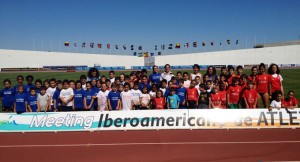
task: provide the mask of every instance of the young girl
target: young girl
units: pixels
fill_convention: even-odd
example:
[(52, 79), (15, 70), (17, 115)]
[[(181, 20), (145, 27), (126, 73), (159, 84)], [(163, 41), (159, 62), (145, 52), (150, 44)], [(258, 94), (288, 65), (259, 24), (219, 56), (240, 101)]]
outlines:
[(31, 75), (27, 75), (26, 77), (27, 85), (24, 86), (25, 90), (24, 88), (24, 93), (26, 93), (26, 95), (30, 95), (30, 89), (31, 87), (35, 87), (36, 86), (32, 84), (33, 82), (34, 77)]
[(222, 100), (218, 92), (218, 85), (215, 85), (217, 86), (212, 89), (212, 93), (210, 94), (209, 101), (209, 109), (214, 108), (220, 108), (221, 106)]
[(274, 92), (280, 90), (284, 95), (284, 91), (282, 83), (283, 79), (281, 75), (280, 76), (280, 71), (278, 65), (276, 64), (271, 64), (268, 70), (268, 74), (270, 75), (270, 93), (271, 91), (270, 95), (274, 101), (275, 98), (276, 100), (276, 95), (275, 97)]
[(153, 109), (155, 108), (154, 102), (155, 96), (156, 98), (157, 85), (156, 84), (152, 84), (151, 87), (151, 91), (149, 91), (150, 99), (151, 97), (150, 104), (151, 102), (150, 106), (152, 110)]
[(84, 105), (84, 101), (83, 103), (84, 97), (84, 90), (82, 88), (82, 84), (80, 80), (77, 80), (75, 84), (74, 94), (73, 105), (73, 109), (76, 111), (83, 111)]
[(187, 72), (185, 72), (183, 73), (184, 85), (182, 85), (186, 88), (189, 88), (190, 86), (191, 81), (189, 80), (189, 76)]
[(165, 100), (163, 96), (163, 92), (160, 90), (159, 89), (156, 93), (156, 96), (154, 100), (155, 109), (164, 109), (165, 104)]
[(195, 80), (191, 81), (190, 87), (187, 90), (186, 100), (187, 102), (187, 107), (191, 109), (194, 109), (198, 107), (198, 100), (199, 96), (198, 91), (195, 87), (195, 81), (193, 81)]
[(14, 113), (15, 111), (18, 115), (19, 114), (23, 113), (27, 111), (27, 102), (26, 98), (27, 98), (25, 93), (24, 92), (24, 87), (23, 85), (19, 85), (17, 89), (18, 89), (17, 93), (15, 94), (14, 101)]
[(48, 109), (48, 96), (46, 94), (46, 87), (44, 86), (42, 86), (40, 92), (37, 97), (37, 112), (46, 112)]
[(145, 85), (142, 90), (141, 101), (141, 108), (142, 110), (146, 110), (149, 109), (150, 101), (151, 98), (149, 94), (148, 93), (148, 89)]
[(257, 93), (254, 89), (254, 83), (251, 81), (247, 83), (248, 86), (244, 91), (242, 96), (246, 107), (248, 109), (253, 109), (257, 107), (258, 94)]
[(255, 85), (255, 78), (257, 74), (258, 68), (257, 70), (257, 66), (253, 66), (251, 69), (251, 73), (248, 77), (248, 80), (253, 82)]
[(46, 111), (53, 111), (54, 109), (53, 102), (53, 98), (52, 98), (56, 90), (56, 80), (55, 78), (51, 78), (49, 82), (49, 88), (46, 89), (46, 93), (49, 99), (48, 102), (48, 110)]
[(46, 89), (47, 90), (50, 86), (49, 79), (45, 79), (47, 80), (44, 80), (43, 85)]
[(61, 110), (64, 111), (70, 111), (74, 110), (73, 108), (73, 104), (74, 92), (72, 88), (70, 88), (69, 80), (65, 80), (61, 83), (63, 84), (63, 88), (60, 92), (59, 99), (60, 97), (61, 103)]
[(294, 91), (290, 91), (287, 93), (287, 97), (283, 100), (282, 99), (282, 104), (283, 104), (285, 108), (291, 109), (298, 108), (298, 101), (294, 96), (294, 94), (295, 96)]
[(84, 110), (86, 111), (90, 111), (93, 106), (95, 96), (94, 93), (91, 88), (92, 88), (92, 86), (91, 82), (87, 82), (86, 85), (86, 90), (84, 94)]
[(28, 102), (27, 107), (29, 112), (37, 112), (37, 98), (36, 91), (34, 87), (31, 87), (30, 90), (30, 94), (31, 95), (27, 96), (27, 104)]
[(105, 84), (106, 82), (107, 90), (111, 91), (111, 81), (108, 79), (106, 79)]
[(23, 75), (18, 75), (17, 78), (17, 85), (14, 86), (14, 89), (16, 93), (18, 90), (18, 86), (20, 85), (25, 86), (23, 85), (24, 77)]
[(117, 92), (117, 88), (115, 84), (113, 82), (112, 86), (112, 90), (109, 92), (108, 97), (108, 108), (110, 111), (114, 110), (118, 110), (122, 107), (120, 106), (121, 104), (121, 97), (119, 92)]
[(90, 69), (88, 73), (88, 76), (87, 81), (98, 80), (100, 75), (99, 71), (95, 68), (94, 67)]
[(5, 88), (2, 89), (0, 93), (0, 97), (2, 100), (2, 111), (6, 112), (10, 112), (13, 111), (14, 99), (13, 99), (15, 94), (15, 90), (12, 88), (11, 87), (11, 81), (9, 79), (5, 79), (3, 82), (3, 84)]
[(133, 98), (132, 93), (129, 89), (129, 84), (127, 83), (125, 83), (124, 88), (124, 92), (123, 90), (121, 94), (122, 104), (122, 110), (125, 111), (132, 110), (133, 108)]
[(265, 74), (265, 70), (266, 68), (265, 64), (261, 63), (259, 66), (259, 74), (257, 74), (255, 78), (256, 92), (261, 96), (263, 103), (264, 107), (267, 108), (268, 108), (269, 99), (269, 95), (270, 89), (269, 91), (270, 82), (270, 78), (268, 74)]
[(118, 87), (118, 91), (119, 93), (123, 92), (124, 88), (125, 87), (121, 84), (116, 87)]
[(109, 92), (107, 89), (107, 87), (105, 83), (102, 83), (101, 88), (101, 89), (97, 95), (96, 97), (98, 98), (98, 111), (103, 111), (108, 110), (107, 100)]
[(196, 76), (199, 76), (200, 77), (199, 84), (201, 84), (203, 80), (203, 76), (200, 72), (200, 66), (198, 64), (194, 64), (193, 67), (193, 73), (190, 74), (190, 75), (191, 80), (194, 80)]
[(279, 90), (278, 90), (274, 92), (276, 97), (276, 99), (272, 101), (269, 107), (269, 111), (272, 111), (273, 108), (276, 108), (277, 110), (281, 110), (279, 109), (282, 108), (282, 101), (281, 103), (282, 97), (282, 92)]

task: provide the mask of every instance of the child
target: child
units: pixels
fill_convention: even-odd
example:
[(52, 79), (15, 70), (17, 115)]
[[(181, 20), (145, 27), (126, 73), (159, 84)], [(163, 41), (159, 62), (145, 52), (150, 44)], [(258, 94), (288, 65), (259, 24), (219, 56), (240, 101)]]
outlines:
[(212, 89), (214, 86), (212, 81), (211, 80), (207, 80), (205, 83), (207, 87), (207, 90), (206, 91), (210, 93)]
[(179, 88), (177, 90), (177, 94), (180, 100), (179, 107), (179, 108), (184, 109), (182, 108), (186, 108), (186, 95), (187, 91), (186, 88), (183, 87), (184, 81), (185, 80), (181, 79), (179, 81)]
[(161, 95), (165, 96), (164, 95), (166, 91), (167, 81), (168, 80), (164, 79), (161, 81), (161, 85), (160, 90), (164, 93)]
[(242, 91), (241, 87), (238, 84), (238, 78), (234, 77), (232, 80), (232, 85), (228, 88), (227, 93), (227, 99), (229, 108), (234, 109), (238, 109), (239, 107), (239, 103)]
[(133, 97), (132, 93), (129, 89), (129, 84), (127, 83), (126, 82), (124, 86), (124, 90), (121, 94), (122, 106), (122, 110), (124, 111), (128, 111), (133, 109)]
[(107, 102), (109, 91), (108, 92), (107, 87), (105, 83), (102, 83), (101, 88), (101, 89), (97, 95), (96, 97), (98, 98), (98, 109), (96, 110), (100, 111), (103, 111), (108, 110)]
[(29, 112), (37, 112), (37, 98), (36, 91), (34, 87), (31, 87), (30, 90), (30, 94), (31, 95), (27, 96), (27, 107)]
[(223, 84), (219, 84), (219, 91), (218, 92), (220, 96), (222, 102), (221, 103), (220, 108), (225, 109), (226, 109), (227, 105), (227, 98), (226, 94), (227, 96), (226, 90), (226, 86)]
[(258, 68), (257, 70), (257, 66), (253, 66), (251, 69), (251, 73), (248, 77), (248, 81), (252, 81), (255, 85), (255, 78), (257, 74)]
[(139, 85), (139, 84), (137, 81), (134, 85), (134, 89), (131, 90), (133, 96), (133, 100), (134, 106), (133, 106), (135, 110), (136, 110), (140, 109), (141, 103), (141, 98), (142, 94), (140, 90), (138, 89)]
[(115, 74), (114, 70), (110, 70), (112, 71), (109, 71), (109, 79), (111, 83), (114, 83), (115, 81)]
[(199, 84), (203, 83), (202, 82), (202, 77), (203, 77), (201, 73), (200, 72), (200, 66), (198, 64), (194, 64), (193, 67), (193, 73), (190, 74), (191, 81), (192, 80), (193, 80), (197, 77), (195, 76), (199, 76), (200, 80)]
[(222, 74), (226, 76), (227, 74), (227, 70), (226, 66), (222, 66), (224, 67), (221, 67), (220, 72), (221, 70), (220, 75)]
[(144, 86), (142, 90), (141, 101), (141, 110), (145, 110), (149, 109), (150, 102), (150, 98), (151, 99), (149, 94), (148, 93), (148, 89), (145, 85), (145, 88)]
[(56, 85), (57, 85), (56, 90), (53, 95), (52, 97), (53, 101), (53, 109), (51, 110), (47, 110), (49, 111), (53, 111), (58, 112), (56, 111), (61, 111), (61, 106), (60, 93), (63, 87), (61, 80), (57, 80)]
[(207, 90), (207, 86), (206, 85), (202, 83), (202, 84), (199, 85), (200, 95), (199, 94), (198, 106), (199, 104), (198, 108), (201, 109), (208, 109), (209, 107), (209, 101), (210, 93), (205, 90)]
[(164, 109), (165, 104), (165, 100), (163, 96), (163, 92), (160, 90), (159, 89), (156, 93), (156, 96), (154, 100), (155, 109)]
[(47, 95), (46, 94), (46, 87), (44, 86), (42, 86), (40, 92), (37, 97), (37, 112), (46, 112), (48, 109), (48, 100), (49, 100)]
[(117, 92), (117, 88), (115, 84), (113, 83), (111, 87), (112, 87), (112, 90), (109, 92), (108, 97), (108, 107), (109, 111), (115, 110), (119, 110), (121, 106), (120, 107), (121, 101), (121, 97), (119, 92)]
[(86, 91), (84, 93), (84, 111), (90, 111), (93, 106), (95, 95), (95, 94), (92, 90), (92, 85), (90, 81), (89, 80), (86, 84)]
[(54, 110), (53, 99), (54, 98), (52, 98), (56, 90), (56, 80), (55, 78), (51, 78), (49, 81), (49, 87), (46, 91), (46, 93), (49, 99), (48, 102), (48, 110), (46, 111), (52, 111)]
[(193, 79), (193, 82), (192, 80), (190, 86), (187, 90), (186, 101), (187, 99), (187, 107), (191, 109), (194, 109), (198, 107), (198, 101), (199, 95), (197, 89), (195, 87), (195, 83), (196, 83)]
[(282, 92), (279, 90), (278, 90), (274, 92), (276, 97), (276, 99), (272, 101), (269, 107), (269, 111), (272, 111), (273, 108), (276, 108), (277, 110), (281, 110), (279, 109), (282, 108), (282, 101), (281, 103), (282, 97)]
[(25, 91), (26, 95), (30, 95), (30, 88), (32, 87), (36, 87), (32, 84), (33, 80), (33, 76), (31, 75), (27, 75), (29, 76), (26, 76), (27, 85), (23, 86), (25, 87)]
[(167, 100), (167, 96), (168, 97), (170, 93), (170, 89), (173, 88), (173, 82), (172, 81), (168, 81), (168, 87), (166, 89), (164, 94), (165, 100)]
[(232, 83), (232, 79), (237, 76), (234, 74), (234, 70), (235, 70), (233, 66), (229, 65), (228, 68), (228, 72), (227, 81), (230, 86)]
[(179, 81), (181, 78), (182, 80), (182, 72), (181, 71), (177, 71), (176, 75), (176, 79)]
[(46, 89), (47, 90), (50, 86), (49, 79), (45, 79), (47, 80), (44, 80), (43, 85)]
[(70, 111), (74, 110), (73, 108), (73, 104), (74, 92), (72, 88), (71, 89), (69, 82), (70, 84), (69, 80), (64, 80), (63, 83), (63, 89), (61, 91), (59, 96), (61, 101), (61, 106), (62, 104), (61, 109), (63, 111)]
[(130, 87), (129, 87), (131, 91), (134, 87), (134, 82), (130, 81), (129, 83)]
[(239, 85), (241, 86), (242, 90), (243, 90), (249, 86), (247, 84), (248, 80), (248, 76), (246, 74), (242, 74), (239, 79)]
[(74, 94), (73, 105), (73, 110), (78, 111), (83, 111), (84, 105), (84, 101), (83, 103), (84, 97), (84, 90), (82, 88), (82, 82), (79, 80), (77, 80), (75, 84)]
[(196, 76), (195, 79), (196, 83), (195, 87), (198, 91), (199, 95), (200, 93), (199, 87), (202, 82), (199, 76)]
[(75, 81), (74, 80), (70, 80), (69, 82), (69, 86), (71, 89), (75, 89)]
[(155, 96), (156, 98), (157, 85), (156, 84), (152, 84), (151, 87), (151, 91), (149, 93), (151, 100), (151, 109), (154, 109), (155, 107), (154, 102)]
[(18, 75), (17, 78), (17, 85), (14, 86), (14, 89), (16, 93), (18, 90), (18, 86), (20, 85), (24, 86), (23, 83), (24, 79), (23, 75)]
[(190, 86), (191, 81), (189, 79), (189, 74), (186, 72), (183, 73), (184, 85), (182, 85), (186, 88), (189, 88)]
[(17, 93), (15, 94), (14, 101), (14, 113), (15, 111), (18, 115), (19, 114), (23, 113), (27, 111), (27, 102), (26, 97), (27, 99), (25, 92), (24, 94), (24, 89), (23, 85), (19, 85), (17, 89), (18, 89)]
[(261, 63), (259, 66), (259, 74), (257, 74), (255, 78), (256, 92), (261, 96), (263, 103), (264, 107), (267, 108), (268, 108), (269, 99), (269, 95), (270, 89), (269, 91), (270, 81), (270, 76), (267, 74), (265, 74), (265, 70), (266, 68), (265, 64)]
[(40, 92), (40, 90), (42, 86), (42, 81), (39, 79), (38, 78), (35, 82), (36, 94), (39, 94)]
[(105, 83), (107, 78), (105, 77), (107, 76), (103, 75), (101, 77), (101, 83)]
[(149, 83), (148, 85), (148, 79), (146, 75), (143, 75), (141, 78), (141, 83), (140, 83), (138, 88), (141, 92), (144, 86), (145, 87), (146, 87), (148, 92), (149, 90), (150, 92), (151, 87)]
[(118, 91), (121, 95), (121, 91), (122, 93), (124, 89), (124, 86), (121, 84), (118, 85), (119, 84), (116, 84), (117, 86)]
[(283, 100), (282, 101), (283, 106), (286, 108), (291, 109), (298, 108), (298, 101), (294, 96), (294, 94), (295, 96), (294, 91), (290, 91), (287, 93), (287, 97)]
[(86, 90), (86, 88), (87, 76), (85, 75), (81, 75), (80, 78), (81, 83), (83, 91), (84, 90)]
[(257, 93), (254, 89), (254, 83), (251, 81), (247, 83), (248, 85), (248, 86), (244, 91), (242, 96), (247, 109), (253, 109), (257, 107), (258, 94)]
[(88, 76), (87, 81), (98, 80), (100, 75), (99, 71), (94, 67), (90, 69), (88, 73)]
[(240, 78), (243, 73), (243, 68), (240, 64), (238, 67), (237, 65), (236, 71), (237, 69), (237, 73), (236, 77)]
[(123, 86), (125, 83), (125, 75), (126, 74), (122, 73), (119, 75), (120, 81), (120, 82)]
[(275, 95), (271, 95), (276, 91), (280, 90), (282, 93), (283, 95), (284, 93), (284, 91), (282, 83), (283, 79), (281, 75), (280, 74), (280, 70), (277, 64), (271, 64), (268, 70), (268, 74), (270, 75), (270, 88), (271, 86), (270, 91), (271, 91), (270, 96), (272, 96), (273, 101), (276, 97)]
[(212, 89), (212, 93), (210, 94), (209, 101), (209, 109), (214, 108), (220, 108), (221, 106), (222, 101), (220, 96), (218, 92), (218, 85), (217, 85)]
[(5, 79), (3, 82), (3, 84), (5, 88), (2, 89), (0, 93), (0, 97), (2, 100), (2, 111), (7, 112), (11, 112), (13, 111), (14, 99), (13, 99), (15, 94), (15, 90), (12, 88), (11, 87), (11, 81), (9, 79)]
[(106, 79), (105, 84), (106, 82), (107, 88), (107, 90), (111, 91), (111, 83), (110, 79)]
[(176, 93), (175, 95), (175, 89), (173, 88), (170, 89), (170, 94), (167, 98), (167, 108), (170, 109), (177, 109), (179, 108), (180, 100), (180, 99)]
[(161, 73), (160, 75), (158, 67), (159, 66), (153, 65), (152, 69), (153, 71), (152, 75), (151, 73), (149, 77), (149, 82), (151, 85), (155, 84), (159, 84), (160, 82), (160, 77)]

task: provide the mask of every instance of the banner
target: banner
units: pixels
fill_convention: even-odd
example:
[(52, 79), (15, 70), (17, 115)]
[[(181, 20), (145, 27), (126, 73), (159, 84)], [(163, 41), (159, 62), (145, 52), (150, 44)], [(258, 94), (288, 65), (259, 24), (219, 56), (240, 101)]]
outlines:
[(203, 110), (196, 109), (192, 110), (184, 109), (180, 109), (176, 110), (156, 110), (110, 111), (73, 112), (25, 113), (21, 114), (9, 113), (0, 113), (0, 132), (29, 132), (60, 131), (92, 131), (97, 130), (101, 131), (110, 130), (147, 130), (170, 129), (242, 129), (265, 128), (300, 128), (300, 109), (288, 110), (283, 109), (279, 110), (274, 110), (270, 112), (264, 109), (211, 109)]

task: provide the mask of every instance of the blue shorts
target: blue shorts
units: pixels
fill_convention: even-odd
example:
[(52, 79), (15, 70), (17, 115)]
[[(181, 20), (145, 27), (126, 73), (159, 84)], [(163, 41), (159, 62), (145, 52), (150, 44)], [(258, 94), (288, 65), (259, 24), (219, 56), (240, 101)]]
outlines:
[(13, 106), (3, 106), (2, 109), (3, 112), (11, 111), (9, 112), (13, 111)]

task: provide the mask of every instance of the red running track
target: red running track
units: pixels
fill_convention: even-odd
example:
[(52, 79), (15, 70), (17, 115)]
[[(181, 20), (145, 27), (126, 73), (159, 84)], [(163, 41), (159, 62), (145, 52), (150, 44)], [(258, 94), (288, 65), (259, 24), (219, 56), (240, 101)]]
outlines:
[(74, 162), (79, 161), (120, 161), (124, 162), (129, 161), (217, 161), (295, 161), (300, 160), (300, 129), (264, 129), (256, 130), (253, 129), (249, 130), (170, 130), (148, 131), (110, 131), (88, 132), (70, 132), (48, 133), (0, 133), (0, 162), (13, 161), (70, 161)]

